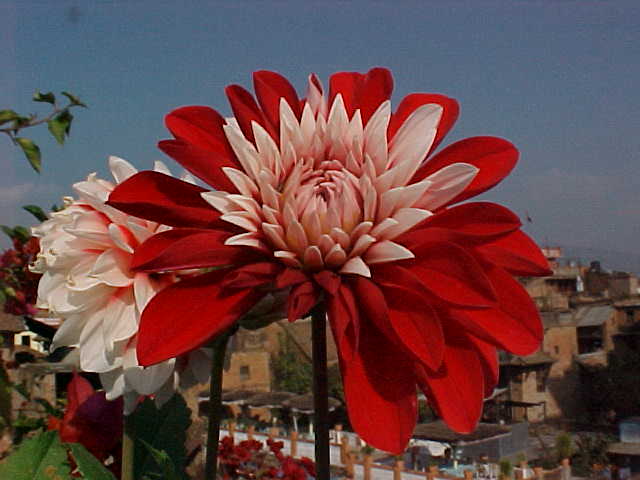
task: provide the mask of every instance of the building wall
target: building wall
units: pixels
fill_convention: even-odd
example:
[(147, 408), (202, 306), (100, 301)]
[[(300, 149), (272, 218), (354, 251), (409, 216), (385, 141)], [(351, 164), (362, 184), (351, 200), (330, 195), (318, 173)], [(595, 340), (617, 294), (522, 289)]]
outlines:
[(223, 379), (223, 389), (241, 389), (261, 391), (270, 391), (271, 387), (271, 379), (270, 354), (265, 351), (246, 351), (232, 353), (228, 370), (224, 372)]
[[(514, 375), (513, 374), (510, 384), (510, 399), (514, 401), (535, 403), (547, 401), (546, 391), (538, 392), (538, 376), (545, 374), (541, 371), (536, 371), (536, 369), (531, 368)], [(543, 405), (527, 408), (521, 407), (513, 407), (513, 421), (525, 421), (536, 422), (544, 420), (545, 410)]]
[(545, 400), (547, 404), (547, 416), (552, 418), (560, 416), (569, 417), (575, 416), (579, 400), (576, 394), (579, 384), (579, 373), (574, 360), (578, 350), (576, 330), (574, 325), (552, 327), (546, 330), (543, 342), (543, 351), (553, 358), (554, 362), (551, 366), (547, 382), (547, 391)]

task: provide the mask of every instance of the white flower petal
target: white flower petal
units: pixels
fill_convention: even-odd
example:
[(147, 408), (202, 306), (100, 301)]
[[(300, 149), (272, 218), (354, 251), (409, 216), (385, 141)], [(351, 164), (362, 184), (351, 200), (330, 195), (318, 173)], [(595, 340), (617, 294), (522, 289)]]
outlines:
[(114, 179), (118, 184), (124, 181), (130, 177), (137, 173), (137, 169), (125, 160), (116, 156), (109, 156), (108, 161), (109, 167)]

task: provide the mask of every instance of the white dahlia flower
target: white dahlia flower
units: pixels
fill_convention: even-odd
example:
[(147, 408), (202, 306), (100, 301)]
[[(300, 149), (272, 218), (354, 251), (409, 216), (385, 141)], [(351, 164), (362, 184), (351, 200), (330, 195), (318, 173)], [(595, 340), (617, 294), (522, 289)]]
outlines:
[[(33, 229), (33, 235), (40, 239), (41, 250), (31, 270), (43, 274), (39, 284), (37, 306), (62, 318), (63, 322), (54, 337), (52, 347), (71, 346), (79, 349), (81, 370), (98, 373), (110, 400), (124, 395), (126, 414), (134, 410), (139, 395), (155, 395), (159, 403), (170, 398), (181, 379), (205, 381), (208, 375), (206, 357), (208, 353), (201, 351), (184, 358), (167, 360), (153, 366), (144, 368), (139, 365), (136, 355), (136, 338), (141, 312), (152, 297), (160, 290), (175, 281), (175, 273), (146, 274), (131, 271), (129, 267), (134, 252), (138, 245), (155, 233), (170, 229), (164, 225), (127, 215), (105, 204), (114, 186), (138, 172), (131, 164), (117, 157), (109, 157), (109, 166), (116, 184), (100, 179), (93, 172), (86, 180), (72, 185), (79, 198), (65, 198), (65, 209), (51, 214), (50, 219)], [(155, 170), (170, 175), (166, 165), (156, 161)]]

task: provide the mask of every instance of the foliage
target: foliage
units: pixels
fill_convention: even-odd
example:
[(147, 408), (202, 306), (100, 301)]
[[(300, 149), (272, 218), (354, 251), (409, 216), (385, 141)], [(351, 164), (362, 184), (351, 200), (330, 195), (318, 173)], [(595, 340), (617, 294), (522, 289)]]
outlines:
[(68, 446), (75, 461), (78, 471), (82, 476), (84, 478), (92, 480), (115, 480), (114, 475), (104, 467), (102, 463), (95, 457), (82, 445), (78, 443), (69, 443)]
[(63, 478), (68, 478), (71, 472), (67, 459), (67, 452), (59, 439), (57, 432), (46, 432), (25, 441), (18, 450), (7, 459), (0, 467), (0, 478), (10, 478), (14, 480), (50, 480), (57, 475)]
[(62, 145), (69, 136), (72, 122), (74, 118), (70, 111), (74, 107), (87, 107), (77, 96), (68, 92), (61, 92), (66, 98), (65, 105), (59, 105), (55, 95), (51, 92), (43, 93), (37, 91), (32, 98), (34, 102), (50, 104), (52, 111), (44, 117), (34, 114), (22, 115), (10, 109), (0, 110), (0, 132), (8, 135), (14, 144), (21, 148), (27, 160), (33, 169), (39, 173), (41, 169), (41, 155), (40, 148), (29, 138), (18, 136), (18, 133), (27, 128), (46, 123), (49, 131), (56, 141)]
[(566, 433), (560, 433), (556, 438), (555, 447), (557, 460), (560, 461), (565, 458), (570, 458), (573, 452), (572, 444), (572, 440), (570, 435)]
[(115, 480), (114, 476), (94, 457), (81, 444), (67, 443), (62, 443), (56, 431), (47, 431), (27, 440), (11, 455), (0, 465), (0, 477), (15, 480), (41, 480), (81, 478), (93, 480)]
[(500, 473), (505, 477), (510, 477), (512, 473), (513, 469), (513, 466), (510, 460), (506, 459), (502, 459), (499, 463)]
[(302, 394), (310, 391), (312, 386), (312, 366), (306, 359), (302, 359), (289, 335), (279, 334), (280, 346), (280, 350), (278, 354), (272, 361), (275, 389)]
[(577, 436), (575, 440), (576, 448), (576, 453), (572, 458), (572, 467), (575, 475), (586, 477), (590, 477), (593, 472), (593, 465), (598, 464), (603, 465), (608, 464), (609, 460), (606, 452), (609, 444), (615, 440), (611, 437), (603, 434), (591, 433), (582, 433)]
[(129, 420), (136, 438), (135, 453), (134, 452), (136, 478), (142, 478), (143, 474), (147, 475), (150, 479), (157, 478), (163, 478), (167, 471), (167, 466), (162, 452), (168, 456), (173, 464), (173, 470), (179, 478), (185, 478), (184, 468), (185, 469), (187, 457), (185, 445), (186, 439), (186, 432), (191, 422), (190, 411), (181, 395), (176, 394), (158, 410), (153, 400), (147, 398), (143, 403), (139, 404), (134, 413), (130, 416)]
[(586, 386), (585, 397), (586, 408), (590, 415), (590, 421), (599, 423), (609, 421), (614, 411), (616, 418), (624, 418), (630, 416), (640, 415), (640, 352), (629, 350), (623, 352), (619, 351), (614, 351), (609, 354), (607, 366), (584, 374), (588, 376), (588, 381), (584, 382)]

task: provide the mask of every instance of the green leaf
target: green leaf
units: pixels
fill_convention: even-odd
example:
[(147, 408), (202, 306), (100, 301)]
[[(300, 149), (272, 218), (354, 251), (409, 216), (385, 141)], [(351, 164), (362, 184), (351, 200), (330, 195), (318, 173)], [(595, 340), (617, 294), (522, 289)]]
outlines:
[(162, 469), (162, 480), (181, 480), (184, 478), (176, 472), (175, 466), (170, 456), (165, 451), (156, 449), (144, 440), (140, 439), (140, 441), (151, 455), (156, 463)]
[(13, 239), (13, 229), (5, 225), (0, 225), (0, 229), (8, 236), (12, 239)]
[(87, 105), (80, 101), (80, 99), (76, 96), (68, 92), (63, 91), (62, 94), (67, 97), (70, 101), (71, 105), (80, 106), (86, 108), (87, 108)]
[(65, 136), (69, 135), (70, 128), (73, 116), (68, 110), (64, 110), (58, 115), (52, 119), (47, 122), (49, 131), (52, 134), (59, 144), (63, 144), (65, 140)]
[(0, 125), (17, 119), (20, 116), (15, 111), (11, 110), (0, 110)]
[(130, 418), (136, 437), (140, 441), (136, 443), (134, 455), (136, 478), (141, 478), (144, 473), (148, 475), (154, 473), (162, 475), (162, 471), (147, 447), (141, 442), (143, 441), (158, 451), (164, 451), (170, 458), (180, 478), (186, 478), (184, 471), (186, 463), (186, 451), (185, 446), (186, 432), (191, 422), (190, 411), (181, 395), (176, 394), (158, 410), (154, 402), (148, 398), (138, 406)]
[(38, 220), (42, 222), (48, 220), (48, 216), (47, 215), (42, 209), (42, 208), (36, 205), (26, 205), (21, 208), (30, 213)]
[(60, 442), (57, 431), (48, 431), (25, 441), (16, 452), (9, 456), (0, 466), (0, 478), (15, 480), (38, 480), (69, 479), (71, 474), (67, 459), (67, 451)]
[(68, 443), (67, 446), (69, 447), (77, 465), (78, 470), (83, 477), (89, 480), (115, 480), (114, 476), (110, 471), (106, 469), (102, 463), (89, 452), (88, 452), (84, 446), (78, 443)]
[(41, 169), (41, 156), (39, 147), (31, 140), (23, 137), (19, 137), (15, 139), (15, 140), (22, 149), (31, 166), (36, 172), (40, 173)]
[(36, 91), (36, 92), (33, 96), (33, 101), (38, 102), (44, 102), (52, 104), (55, 104), (55, 96), (52, 92), (42, 93), (38, 91)]
[(30, 239), (31, 235), (30, 231), (26, 228), (22, 226), (16, 226), (13, 230), (13, 238), (17, 238), (20, 242), (24, 244), (25, 243)]

